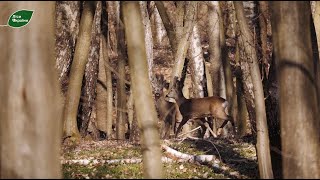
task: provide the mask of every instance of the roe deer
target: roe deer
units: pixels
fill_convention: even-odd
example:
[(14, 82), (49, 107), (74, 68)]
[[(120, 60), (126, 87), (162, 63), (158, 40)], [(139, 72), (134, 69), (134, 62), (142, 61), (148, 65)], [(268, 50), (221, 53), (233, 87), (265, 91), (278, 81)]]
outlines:
[(169, 137), (172, 127), (172, 125), (175, 130), (175, 125), (176, 119), (182, 119), (181, 115), (178, 108), (177, 104), (172, 102), (167, 101), (163, 90), (164, 88), (167, 84), (164, 79), (163, 75), (159, 74), (156, 74), (154, 79), (153, 79), (155, 83), (157, 85), (154, 89), (155, 101), (156, 107), (162, 127), (161, 128), (161, 138), (165, 139)]
[(235, 133), (235, 128), (233, 118), (228, 115), (228, 102), (224, 98), (217, 96), (206, 97), (200, 98), (196, 98), (186, 99), (182, 92), (182, 83), (175, 79), (175, 82), (167, 95), (168, 98), (173, 98), (179, 106), (179, 110), (183, 118), (177, 129), (175, 133), (176, 138), (183, 125), (187, 123), (188, 120), (192, 119), (196, 119), (208, 117), (214, 117), (220, 119), (225, 120), (219, 129), (221, 130), (227, 123), (229, 120), (233, 127)]

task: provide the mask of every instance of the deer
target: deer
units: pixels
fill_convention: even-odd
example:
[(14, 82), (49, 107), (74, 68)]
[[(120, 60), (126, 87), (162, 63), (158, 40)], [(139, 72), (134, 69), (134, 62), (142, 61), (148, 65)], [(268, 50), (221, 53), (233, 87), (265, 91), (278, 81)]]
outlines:
[(236, 132), (233, 118), (228, 114), (228, 102), (223, 98), (219, 96), (214, 96), (199, 98), (194, 98), (186, 99), (183, 94), (182, 87), (183, 83), (179, 82), (175, 77), (173, 84), (171, 89), (170, 87), (169, 93), (165, 96), (168, 98), (174, 99), (177, 105), (182, 116), (182, 120), (177, 129), (175, 133), (175, 137), (176, 137), (184, 125), (191, 119), (199, 119), (207, 117), (214, 117), (219, 119), (224, 120), (223, 124), (219, 127), (218, 132), (230, 121), (233, 127), (233, 131)]
[(165, 82), (164, 77), (162, 74), (155, 74), (153, 80), (157, 85), (154, 89), (155, 103), (157, 112), (161, 123), (163, 124), (164, 121), (164, 127), (161, 128), (161, 139), (165, 139), (169, 137), (171, 128), (175, 129), (176, 121), (178, 119), (182, 120), (182, 117), (179, 111), (179, 109), (176, 103), (168, 101), (164, 93), (164, 88), (168, 88), (168, 83)]

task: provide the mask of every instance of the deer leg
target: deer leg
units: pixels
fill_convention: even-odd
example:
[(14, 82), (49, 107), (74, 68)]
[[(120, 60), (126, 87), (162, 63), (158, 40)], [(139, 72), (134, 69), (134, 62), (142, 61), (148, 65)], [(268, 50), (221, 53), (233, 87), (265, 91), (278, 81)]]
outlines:
[(200, 137), (203, 138), (206, 132), (207, 128), (208, 127), (204, 124), (207, 123), (206, 119), (204, 118), (202, 118), (200, 119), (202, 123), (201, 123), (200, 127), (201, 125), (202, 131), (202, 133), (201, 131)]
[(172, 132), (175, 133), (176, 123), (177, 119), (176, 115), (176, 111), (173, 109), (170, 114), (170, 118), (171, 116), (170, 121), (169, 134), (169, 138)]
[(219, 128), (218, 131), (217, 135), (218, 134), (219, 136), (222, 129), (227, 123), (229, 121), (230, 121), (233, 127), (234, 134), (235, 132), (236, 134), (236, 129), (234, 121), (232, 117), (230, 116), (228, 116), (228, 120), (227, 118)]
[(229, 120), (231, 123), (233, 127), (234, 134), (236, 135), (237, 131), (237, 129), (235, 125), (234, 119), (230, 116), (229, 115)]
[(162, 138), (163, 139), (167, 139), (169, 135), (170, 131), (170, 123), (169, 125), (166, 121), (164, 130), (164, 134)]
[(167, 139), (168, 138), (170, 134), (170, 130), (172, 126), (173, 121), (175, 120), (173, 118), (170, 114), (166, 117), (165, 122), (165, 126), (164, 130), (165, 128), (165, 132), (163, 138), (163, 139)]
[(225, 120), (221, 126), (218, 128), (221, 129), (226, 125), (229, 120)]

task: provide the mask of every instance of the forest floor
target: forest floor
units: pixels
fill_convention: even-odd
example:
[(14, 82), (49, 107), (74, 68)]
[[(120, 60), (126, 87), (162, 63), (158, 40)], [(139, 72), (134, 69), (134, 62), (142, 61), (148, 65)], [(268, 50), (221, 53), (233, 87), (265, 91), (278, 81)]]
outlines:
[[(197, 140), (190, 139), (178, 140), (161, 140), (161, 144), (166, 144), (167, 146), (180, 152), (192, 155), (215, 155), (217, 163), (210, 162), (206, 163), (192, 162), (180, 162), (176, 161), (163, 163), (164, 178), (168, 179), (183, 178), (224, 178), (249, 179), (258, 178), (258, 168), (255, 148), (250, 138), (241, 138), (241, 140), (221, 138), (211, 138), (204, 140), (199, 139)], [(140, 144), (128, 141), (107, 140), (95, 142), (82, 140), (78, 146), (64, 145), (62, 147), (61, 161), (63, 165), (63, 178), (81, 179), (104, 178), (128, 178), (130, 179), (143, 178), (143, 172), (142, 153)], [(170, 157), (162, 150), (164, 156)], [(117, 162), (122, 158), (123, 162)]]

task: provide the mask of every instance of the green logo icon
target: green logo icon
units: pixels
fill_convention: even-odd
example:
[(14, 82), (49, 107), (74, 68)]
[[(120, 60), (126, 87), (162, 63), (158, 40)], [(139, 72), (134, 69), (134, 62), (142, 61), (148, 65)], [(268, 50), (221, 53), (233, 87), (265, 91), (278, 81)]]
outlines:
[(12, 14), (8, 20), (8, 26), (15, 28), (19, 28), (24, 26), (28, 24), (29, 23), (31, 19), (33, 14), (33, 10), (20, 10), (18, 11), (17, 11)]

